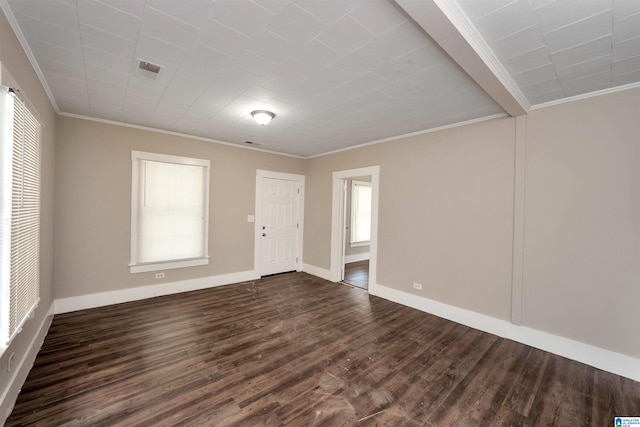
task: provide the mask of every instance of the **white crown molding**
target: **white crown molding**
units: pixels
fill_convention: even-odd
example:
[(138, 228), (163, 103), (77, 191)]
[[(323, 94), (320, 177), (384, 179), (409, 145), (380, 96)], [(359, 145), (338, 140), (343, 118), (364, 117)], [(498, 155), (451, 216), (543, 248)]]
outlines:
[(46, 93), (48, 98), (56, 113), (60, 114), (60, 110), (58, 106), (35, 57), (11, 9), (6, 0), (0, 0), (0, 7), (5, 15), (24, 52), (28, 59), (40, 82)]
[(532, 106), (530, 110), (536, 110), (555, 106), (567, 103), (574, 102), (582, 100), (605, 95), (619, 92), (629, 90), (640, 88), (640, 82), (636, 82), (630, 84), (618, 86), (578, 95), (538, 104)]
[(131, 128), (170, 135), (213, 143), (227, 146), (237, 148), (261, 152), (270, 154), (302, 159), (306, 158), (301, 156), (285, 153), (271, 151), (250, 146), (246, 146), (199, 136), (187, 134), (139, 125), (87, 116), (71, 113), (59, 112), (60, 116), (73, 118), (118, 126)]

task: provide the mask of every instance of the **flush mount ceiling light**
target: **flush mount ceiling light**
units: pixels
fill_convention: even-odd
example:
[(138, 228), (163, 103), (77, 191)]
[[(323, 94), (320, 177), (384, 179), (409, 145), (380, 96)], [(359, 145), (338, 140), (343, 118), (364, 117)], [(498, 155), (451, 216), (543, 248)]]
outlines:
[(275, 116), (275, 114), (269, 111), (265, 110), (256, 110), (251, 112), (251, 114), (254, 119), (257, 123), (261, 125), (265, 125), (269, 123)]

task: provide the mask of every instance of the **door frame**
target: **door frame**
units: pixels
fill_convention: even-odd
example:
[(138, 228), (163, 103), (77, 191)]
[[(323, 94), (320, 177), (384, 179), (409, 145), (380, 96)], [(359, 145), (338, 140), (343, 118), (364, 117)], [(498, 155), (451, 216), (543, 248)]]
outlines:
[(345, 184), (349, 179), (367, 176), (371, 176), (372, 196), (371, 205), (371, 231), (370, 252), (368, 293), (377, 295), (377, 264), (378, 230), (380, 165), (367, 167), (333, 172), (332, 218), (331, 235), (331, 245), (330, 276), (332, 281), (339, 282), (342, 277), (342, 270), (344, 266), (345, 225)]
[(304, 204), (305, 182), (305, 176), (296, 174), (278, 172), (256, 169), (256, 176), (255, 204), (254, 231), (254, 271), (258, 278), (262, 276), (261, 271), (262, 247), (260, 238), (262, 231), (260, 227), (263, 215), (262, 208), (263, 195), (262, 192), (263, 187), (262, 184), (264, 178), (268, 178), (298, 182), (300, 190), (297, 209), (297, 221), (298, 226), (296, 244), (296, 271), (301, 271), (303, 263), (303, 242), (304, 220)]

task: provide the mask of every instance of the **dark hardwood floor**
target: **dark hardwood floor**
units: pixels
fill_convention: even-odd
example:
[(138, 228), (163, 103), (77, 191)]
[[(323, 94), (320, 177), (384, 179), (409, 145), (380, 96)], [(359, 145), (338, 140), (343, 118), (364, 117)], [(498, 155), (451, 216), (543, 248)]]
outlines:
[(369, 260), (362, 260), (364, 261), (359, 261), (345, 264), (345, 276), (343, 282), (351, 285), (366, 289), (368, 288), (369, 274)]
[(615, 415), (640, 416), (640, 383), (368, 295), (360, 289), (327, 282), (304, 273), (288, 273), (251, 282), (65, 314), (56, 316), (7, 426), (280, 426), (598, 426), (611, 426)]

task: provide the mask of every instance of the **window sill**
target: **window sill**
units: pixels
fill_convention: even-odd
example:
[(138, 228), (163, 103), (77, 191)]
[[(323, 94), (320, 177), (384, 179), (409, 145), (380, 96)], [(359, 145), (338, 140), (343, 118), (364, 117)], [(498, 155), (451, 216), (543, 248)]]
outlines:
[(357, 247), (368, 246), (370, 245), (370, 241), (364, 241), (362, 242), (350, 242), (350, 247)]
[(155, 271), (188, 267), (205, 265), (209, 265), (209, 258), (208, 257), (204, 258), (200, 258), (184, 260), (171, 261), (154, 263), (140, 264), (133, 264), (129, 265), (130, 269), (130, 273), (139, 273)]

